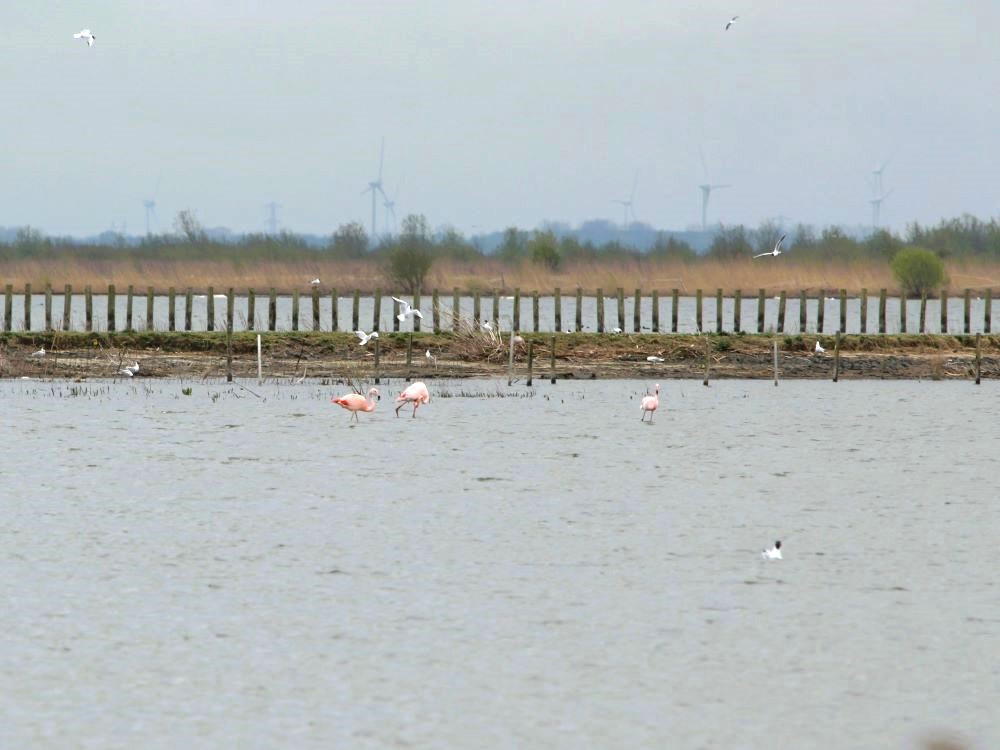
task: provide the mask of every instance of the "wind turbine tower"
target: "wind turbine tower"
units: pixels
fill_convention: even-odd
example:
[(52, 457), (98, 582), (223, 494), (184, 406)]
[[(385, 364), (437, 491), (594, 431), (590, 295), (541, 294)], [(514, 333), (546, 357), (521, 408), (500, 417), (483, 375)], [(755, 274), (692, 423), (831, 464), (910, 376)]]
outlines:
[(623, 206), (623, 221), (622, 228), (626, 232), (630, 225), (629, 218), (630, 214), (633, 222), (635, 221), (635, 216), (633, 208), (634, 198), (637, 186), (638, 175), (638, 171), (636, 171), (630, 196), (628, 200), (618, 200), (612, 201)]
[(396, 215), (394, 210), (401, 186), (397, 185), (397, 188), (393, 195), (393, 199), (389, 199), (386, 195), (383, 202), (383, 206), (385, 210), (384, 217), (384, 230), (386, 236), (391, 236), (395, 230), (396, 224)]
[(892, 192), (892, 190), (884, 191), (882, 180), (883, 172), (888, 165), (891, 159), (887, 159), (876, 169), (872, 171), (872, 175), (870, 181), (873, 193), (873, 197), (870, 201), (872, 208), (872, 222), (873, 230), (878, 230), (880, 225), (880, 212), (882, 203)]
[(162, 169), (156, 181), (152, 197), (141, 200), (145, 211), (145, 220), (146, 236), (149, 237), (151, 230), (151, 219), (155, 221), (155, 214), (156, 202), (155, 198), (158, 193), (158, 189), (162, 175)]
[(706, 162), (704, 158), (703, 152), (699, 147), (699, 154), (705, 176), (705, 183), (699, 185), (702, 195), (702, 204), (701, 221), (702, 231), (707, 231), (707, 213), (711, 192), (716, 189), (731, 188), (732, 184), (712, 184), (710, 179)]
[(388, 200), (383, 188), (382, 181), (382, 171), (384, 159), (384, 136), (381, 141), (378, 176), (375, 180), (368, 183), (368, 188), (361, 192), (363, 196), (366, 192), (371, 192), (371, 241), (374, 242), (376, 237), (376, 203), (379, 193), (384, 200)]
[(265, 204), (265, 207), (269, 209), (269, 216), (267, 220), (270, 235), (276, 235), (278, 224), (277, 212), (282, 206), (273, 201)]

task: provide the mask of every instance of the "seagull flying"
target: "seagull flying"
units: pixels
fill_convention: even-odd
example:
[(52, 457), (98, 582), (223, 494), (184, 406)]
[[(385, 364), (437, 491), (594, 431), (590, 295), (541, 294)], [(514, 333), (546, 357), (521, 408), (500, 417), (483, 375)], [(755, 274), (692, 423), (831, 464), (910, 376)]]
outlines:
[(826, 351), (824, 347), (823, 348), (818, 340), (817, 340), (815, 344), (814, 353), (823, 353)]
[(83, 29), (72, 36), (76, 39), (81, 39), (85, 40), (88, 46), (93, 46), (96, 36), (88, 29)]
[(364, 346), (368, 344), (371, 339), (380, 337), (377, 331), (367, 334), (362, 330), (357, 330), (353, 332), (360, 339), (359, 346)]
[(42, 347), (37, 351), (33, 352), (30, 356), (32, 357), (39, 358), (46, 356), (46, 351), (44, 347)]
[(419, 309), (414, 308), (406, 301), (398, 298), (392, 297), (393, 300), (400, 304), (401, 312), (396, 317), (402, 323), (409, 314), (423, 319), (423, 316)]
[(768, 256), (776, 257), (782, 253), (780, 246), (787, 235), (783, 234), (778, 240), (775, 245), (773, 250), (769, 252), (763, 253), (753, 256), (754, 258), (758, 258)]
[(781, 543), (780, 541), (776, 541), (773, 547), (769, 549), (763, 550), (761, 554), (763, 559), (772, 560), (782, 560)]
[(733, 16), (727, 23), (724, 30), (728, 31), (730, 27), (734, 24), (739, 17), (740, 16)]

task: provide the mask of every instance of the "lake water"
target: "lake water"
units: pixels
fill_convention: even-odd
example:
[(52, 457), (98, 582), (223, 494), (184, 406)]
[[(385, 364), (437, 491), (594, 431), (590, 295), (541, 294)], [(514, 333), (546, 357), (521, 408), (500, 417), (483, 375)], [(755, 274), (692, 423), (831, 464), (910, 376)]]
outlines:
[[(997, 383), (826, 381), (666, 383), (654, 425), (640, 425), (638, 403), (647, 383), (616, 381), (542, 383), (531, 398), (495, 398), (528, 389), (478, 381), (430, 383), (432, 401), (413, 418), (394, 418), (388, 397), (356, 426), (328, 399), (342, 391), (316, 384), (247, 386), (263, 398), (223, 383), (134, 380), (123, 384), (0, 381), (3, 406), (0, 542), (4, 579), (0, 748), (798, 748), (913, 748), (927, 730), (957, 730), (980, 748), (1000, 747), (1000, 635), (996, 517), (1000, 390)], [(786, 559), (765, 563), (758, 552), (780, 537)]]

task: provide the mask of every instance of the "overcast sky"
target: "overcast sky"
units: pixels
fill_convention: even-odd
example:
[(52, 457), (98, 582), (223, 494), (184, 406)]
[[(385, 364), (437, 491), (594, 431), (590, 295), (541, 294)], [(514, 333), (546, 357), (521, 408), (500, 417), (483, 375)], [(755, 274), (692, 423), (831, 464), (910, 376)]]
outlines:
[[(969, 213), (988, 218), (1000, 210), (1000, 46), (1000, 4), (995, 0), (835, 0), (731, 0), (415, 0), (169, 0), (6, 1), (0, 11), (0, 226), (32, 224), (51, 234), (97, 232), (126, 222), (129, 233), (144, 232), (143, 200), (156, 191), (158, 230), (169, 229), (176, 211), (191, 208), (205, 225), (263, 231), (269, 200), (281, 203), (280, 223), (291, 230), (326, 233), (350, 219), (370, 224), (370, 202), (360, 193), (377, 174), (380, 137), (386, 137), (384, 184), (391, 196), (398, 190), (397, 214), (423, 213), (434, 227), (450, 224), (467, 233), (600, 217), (619, 221), (636, 172), (635, 217), (661, 228), (683, 228), (700, 221), (701, 147), (712, 181), (734, 185), (712, 194), (709, 221), (753, 224), (775, 216), (821, 225), (870, 223), (870, 172), (886, 159), (883, 222), (894, 228)], [(71, 36), (85, 26), (98, 36), (93, 49)], [(734, 13), (741, 17), (729, 32), (722, 28)]]

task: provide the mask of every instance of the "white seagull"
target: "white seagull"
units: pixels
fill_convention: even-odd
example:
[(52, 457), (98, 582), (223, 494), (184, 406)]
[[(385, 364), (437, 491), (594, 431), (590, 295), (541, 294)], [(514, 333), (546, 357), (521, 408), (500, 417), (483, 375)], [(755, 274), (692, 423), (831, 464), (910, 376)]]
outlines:
[(77, 39), (81, 39), (85, 40), (88, 46), (93, 46), (96, 36), (88, 29), (84, 29), (74, 34), (73, 38)]
[(823, 353), (826, 351), (824, 347), (823, 348), (818, 340), (817, 340), (815, 344), (814, 353)]
[(665, 359), (661, 357), (652, 355), (646, 357), (647, 362), (656, 363), (661, 363), (665, 361)]
[(753, 256), (753, 258), (758, 258), (768, 256), (776, 257), (782, 253), (780, 246), (786, 236), (784, 233), (778, 240), (775, 245), (773, 250), (769, 252), (763, 253)]
[(423, 319), (423, 316), (419, 309), (414, 308), (406, 301), (398, 298), (392, 297), (393, 300), (399, 304), (401, 308), (401, 312), (396, 317), (402, 323), (409, 314)]
[(380, 337), (377, 331), (374, 331), (367, 335), (363, 330), (357, 330), (353, 332), (360, 339), (359, 346), (364, 346), (368, 344), (371, 339)]
[(310, 285), (314, 288), (316, 288), (320, 286), (321, 282), (319, 278), (314, 278), (310, 283)]
[(486, 331), (491, 332), (493, 331), (492, 324), (488, 321), (481, 321), (480, 324), (481, 328)]
[(46, 356), (46, 351), (44, 347), (41, 348), (33, 353), (29, 356), (38, 358)]
[(432, 364), (436, 366), (436, 357), (431, 353), (428, 348), (425, 352), (425, 358), (427, 362)]
[(132, 377), (135, 375), (134, 374), (130, 369), (126, 367), (118, 371), (118, 375), (123, 375), (127, 377)]
[(739, 17), (738, 15), (734, 15), (727, 23), (724, 30), (728, 31), (730, 27), (734, 24)]
[(761, 554), (763, 559), (772, 560), (782, 560), (781, 543), (779, 539), (770, 549), (763, 550)]
[(611, 329), (611, 333), (616, 334), (622, 334), (623, 332), (622, 328), (618, 327), (614, 327), (616, 328)]

